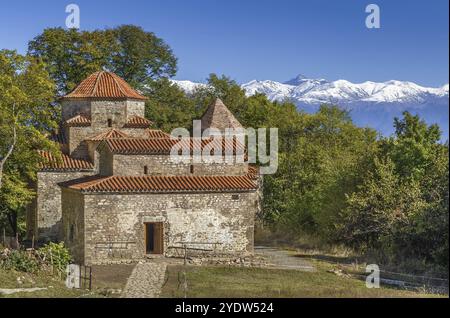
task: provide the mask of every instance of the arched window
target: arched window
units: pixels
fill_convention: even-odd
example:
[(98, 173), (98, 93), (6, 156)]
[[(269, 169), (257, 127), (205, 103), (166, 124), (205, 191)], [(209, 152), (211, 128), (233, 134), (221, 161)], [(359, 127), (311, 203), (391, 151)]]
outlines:
[(144, 175), (148, 175), (148, 166), (146, 166), (148, 165), (144, 166)]
[(112, 119), (108, 119), (107, 121), (108, 125), (108, 127), (112, 127)]

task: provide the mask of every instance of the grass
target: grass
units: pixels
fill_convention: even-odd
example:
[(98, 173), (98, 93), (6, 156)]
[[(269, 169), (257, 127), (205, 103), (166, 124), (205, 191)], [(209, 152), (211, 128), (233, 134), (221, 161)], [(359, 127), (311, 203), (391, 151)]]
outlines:
[[(107, 297), (118, 297), (120, 290), (123, 290), (127, 279), (131, 273), (134, 265), (109, 265), (107, 266), (93, 266), (92, 271), (93, 274), (92, 281), (93, 290), (91, 291), (84, 289), (70, 289), (66, 288), (64, 280), (58, 276), (50, 275), (46, 272), (30, 273), (19, 272), (12, 270), (6, 270), (0, 269), (0, 289), (27, 288), (48, 288), (45, 290), (30, 292), (23, 292), (6, 295), (0, 294), (0, 298), (69, 298), (86, 297), (90, 298)], [(22, 283), (17, 282), (19, 277)]]
[[(30, 297), (35, 298), (74, 298), (79, 297), (90, 292), (85, 290), (67, 289), (64, 283), (64, 281), (57, 276), (52, 276), (46, 273), (41, 272), (37, 274), (19, 272), (12, 270), (6, 270), (0, 269), (0, 288), (4, 289), (25, 288), (47, 288), (46, 290), (31, 292), (21, 292), (8, 295), (4, 295), (0, 294), (0, 298), (26, 298)], [(23, 282), (18, 284), (18, 277)]]
[[(328, 264), (315, 264), (317, 272), (303, 272), (294, 270), (276, 269), (250, 268), (224, 267), (215, 266), (205, 267), (188, 266), (186, 271), (187, 285), (187, 297), (194, 298), (204, 297), (209, 298), (258, 298), (274, 297), (291, 298), (346, 298), (405, 297), (437, 297), (437, 295), (384, 287), (377, 289), (368, 289), (363, 281), (352, 278), (339, 276), (327, 272)], [(184, 297), (183, 282), (183, 266), (168, 266), (167, 281), (162, 290), (162, 297)]]

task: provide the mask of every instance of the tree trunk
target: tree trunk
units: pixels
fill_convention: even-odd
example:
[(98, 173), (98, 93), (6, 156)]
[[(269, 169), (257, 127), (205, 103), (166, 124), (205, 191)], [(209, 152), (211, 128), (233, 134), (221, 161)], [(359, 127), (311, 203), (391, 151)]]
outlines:
[(8, 150), (5, 156), (0, 159), (0, 191), (2, 187), (2, 182), (4, 165), (8, 158), (10, 157), (14, 150), (17, 140), (16, 120), (15, 115), (15, 104), (13, 104), (12, 109), (12, 114), (14, 118), (13, 129), (13, 139), (12, 143), (8, 149)]
[(10, 211), (12, 212), (8, 212), (7, 215), (8, 221), (11, 227), (12, 231), (13, 237), (16, 237), (17, 233), (17, 212), (15, 211)]

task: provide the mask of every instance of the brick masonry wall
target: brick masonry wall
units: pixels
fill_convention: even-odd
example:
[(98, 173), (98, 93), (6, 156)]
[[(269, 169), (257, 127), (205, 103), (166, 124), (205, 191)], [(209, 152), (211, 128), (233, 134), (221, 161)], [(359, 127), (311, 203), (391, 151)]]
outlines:
[(93, 174), (89, 172), (38, 172), (37, 176), (36, 191), (37, 193), (35, 201), (28, 210), (29, 215), (27, 217), (27, 228), (30, 228), (28, 235), (32, 237), (34, 235), (35, 239), (42, 239), (61, 240), (62, 238), (61, 227), (61, 217), (62, 213), (61, 202), (61, 190), (57, 183), (83, 177), (87, 175)]
[[(85, 263), (90, 264), (96, 264), (134, 259), (141, 259), (146, 256), (145, 243), (145, 223), (154, 222), (163, 222), (164, 230), (164, 255), (169, 256), (175, 256), (180, 250), (180, 241), (222, 243), (216, 246), (218, 252), (227, 253), (234, 255), (245, 255), (253, 252), (254, 219), (257, 208), (258, 196), (256, 192), (241, 193), (152, 194), (92, 194), (84, 196), (85, 246)], [(63, 189), (63, 200), (68, 208), (63, 210), (64, 220), (66, 215), (74, 214), (74, 206), (80, 204), (80, 198), (72, 196), (73, 190)], [(81, 251), (75, 251), (75, 255), (81, 255)], [(238, 199), (233, 198), (233, 194), (238, 195)], [(193, 246), (204, 248), (205, 246)]]

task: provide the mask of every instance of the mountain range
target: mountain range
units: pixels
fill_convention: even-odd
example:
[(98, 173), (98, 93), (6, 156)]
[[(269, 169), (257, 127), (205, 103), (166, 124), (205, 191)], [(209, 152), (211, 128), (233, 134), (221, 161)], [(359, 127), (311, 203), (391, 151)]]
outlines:
[[(449, 84), (435, 88), (421, 86), (412, 82), (392, 80), (385, 82), (373, 82), (369, 81), (356, 84), (346, 80), (328, 81), (324, 79), (312, 79), (302, 75), (298, 75), (294, 78), (283, 83), (270, 80), (254, 80), (241, 85), (248, 96), (258, 93), (264, 94), (272, 101), (281, 101), (286, 100), (295, 103), (299, 109), (311, 113), (316, 111), (321, 104), (333, 104), (349, 111), (355, 124), (362, 127), (371, 127), (377, 129), (382, 135), (389, 136), (394, 132), (393, 123), (394, 117), (400, 117), (403, 111), (408, 111), (421, 117), (429, 124), (437, 123), (443, 132), (443, 141), (448, 140), (449, 134)], [(174, 80), (172, 81), (186, 92), (191, 93), (199, 86), (207, 87), (207, 84), (185, 81)]]

